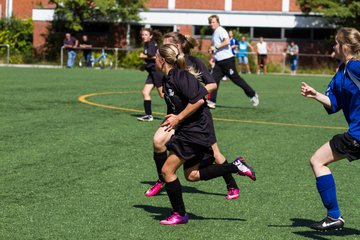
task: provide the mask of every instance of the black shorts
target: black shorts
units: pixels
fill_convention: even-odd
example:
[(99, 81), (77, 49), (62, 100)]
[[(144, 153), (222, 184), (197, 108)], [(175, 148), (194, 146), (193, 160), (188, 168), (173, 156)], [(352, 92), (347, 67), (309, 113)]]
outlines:
[(352, 137), (347, 133), (342, 133), (344, 134), (340, 134), (336, 135), (329, 141), (331, 149), (338, 154), (341, 155), (345, 156), (349, 161), (360, 159), (360, 143)]
[(194, 166), (199, 163), (204, 159), (206, 155), (213, 155), (213, 152), (210, 146), (208, 147), (189, 142), (185, 141), (176, 135), (173, 135), (169, 141), (166, 145), (166, 146), (168, 150), (173, 152), (179, 157), (185, 160), (184, 166), (184, 170)]
[(267, 63), (267, 55), (265, 54), (259, 54), (258, 57), (258, 65), (263, 64), (261, 65), (266, 65)]
[(145, 84), (153, 84), (158, 88), (162, 86), (163, 78), (163, 74), (160, 72), (156, 70), (155, 66), (149, 69), (146, 69), (148, 73), (148, 76), (146, 80)]

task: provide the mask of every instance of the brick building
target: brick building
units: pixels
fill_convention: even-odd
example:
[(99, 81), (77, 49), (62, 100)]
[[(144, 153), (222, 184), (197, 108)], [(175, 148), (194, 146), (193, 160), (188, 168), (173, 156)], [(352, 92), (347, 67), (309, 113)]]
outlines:
[[(109, 47), (117, 47), (134, 46), (139, 40), (139, 30), (145, 25), (165, 31), (177, 31), (204, 39), (203, 50), (206, 49), (211, 32), (204, 36), (200, 34), (200, 30), (208, 25), (207, 18), (213, 14), (219, 15), (222, 26), (228, 29), (233, 29), (246, 34), (255, 41), (262, 35), (276, 53), (284, 49), (289, 39), (294, 39), (299, 43), (312, 48), (323, 39), (333, 33), (334, 27), (327, 24), (321, 16), (315, 14), (307, 16), (301, 13), (300, 9), (295, 0), (265, 0), (261, 1), (247, 0), (165, 0), (149, 0), (148, 5), (149, 11), (141, 11), (140, 16), (142, 20), (138, 23), (122, 24), (96, 23), (97, 25), (85, 31), (98, 37), (100, 44), (105, 44)], [(45, 42), (46, 28), (54, 17), (54, 10), (47, 0), (0, 0), (0, 13), (2, 17), (14, 16), (18, 18), (32, 18), (34, 22), (33, 44), (35, 49), (42, 49)]]

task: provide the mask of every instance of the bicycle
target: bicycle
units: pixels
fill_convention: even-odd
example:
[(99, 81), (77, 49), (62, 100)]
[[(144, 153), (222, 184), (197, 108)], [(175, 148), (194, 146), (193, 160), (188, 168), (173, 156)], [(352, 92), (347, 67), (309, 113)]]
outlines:
[[(95, 67), (97, 64), (102, 69), (111, 69), (113, 65), (113, 63), (112, 61), (107, 55), (104, 48), (103, 47), (101, 53), (99, 57), (95, 59), (93, 55), (91, 57), (90, 61), (90, 65), (91, 67)], [(79, 67), (86, 67), (87, 65), (86, 60), (84, 56), (82, 56), (79, 61)]]

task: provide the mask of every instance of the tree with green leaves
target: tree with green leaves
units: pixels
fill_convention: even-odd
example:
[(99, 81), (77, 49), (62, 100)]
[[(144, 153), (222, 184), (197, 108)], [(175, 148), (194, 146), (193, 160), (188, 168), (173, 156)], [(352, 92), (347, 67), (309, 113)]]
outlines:
[(306, 13), (315, 12), (323, 14), (329, 21), (336, 24), (340, 26), (353, 27), (359, 29), (360, 27), (360, 0), (297, 0), (297, 1), (301, 8), (302, 12)]
[(146, 9), (145, 3), (146, 5), (147, 0), (49, 0), (49, 3), (55, 4), (55, 16), (56, 20), (64, 21), (65, 28), (73, 31), (77, 32), (82, 30), (85, 22), (99, 21), (106, 22), (117, 22), (136, 21), (140, 20), (138, 14), (140, 9)]

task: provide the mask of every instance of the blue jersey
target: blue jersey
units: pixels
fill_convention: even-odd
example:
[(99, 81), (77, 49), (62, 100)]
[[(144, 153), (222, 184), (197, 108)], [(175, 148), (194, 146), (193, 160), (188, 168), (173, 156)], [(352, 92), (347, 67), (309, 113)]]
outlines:
[(348, 134), (358, 141), (360, 141), (360, 60), (352, 60), (345, 64), (341, 64), (337, 72), (328, 86), (326, 94), (330, 99), (331, 103), (331, 109), (325, 108), (329, 114), (331, 114), (342, 110), (348, 124), (349, 125)]
[(248, 44), (248, 42), (246, 41), (239, 41), (238, 44), (239, 44), (238, 53), (238, 57), (243, 57), (247, 56)]
[[(230, 41), (230, 46), (232, 47), (233, 46), (237, 46), (238, 45), (238, 41), (234, 38), (231, 38)], [(231, 49), (234, 56), (236, 56), (236, 47)]]

